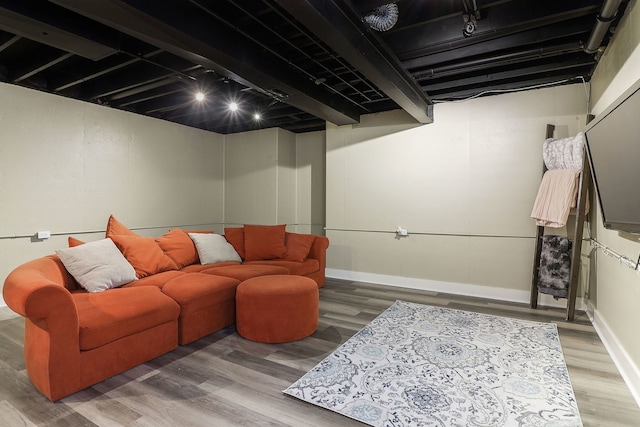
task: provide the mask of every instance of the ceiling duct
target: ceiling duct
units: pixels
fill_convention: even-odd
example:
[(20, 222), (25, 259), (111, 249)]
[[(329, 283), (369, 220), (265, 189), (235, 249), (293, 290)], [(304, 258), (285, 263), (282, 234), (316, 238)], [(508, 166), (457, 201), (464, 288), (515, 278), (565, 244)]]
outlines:
[(381, 32), (387, 31), (395, 25), (398, 19), (399, 13), (398, 7), (394, 2), (389, 4), (383, 5), (378, 7), (364, 16), (363, 21), (367, 23), (374, 30)]
[(595, 53), (601, 45), (604, 38), (612, 22), (617, 16), (618, 9), (622, 0), (605, 0), (601, 10), (597, 18), (596, 24), (585, 46), (585, 52), (589, 54)]

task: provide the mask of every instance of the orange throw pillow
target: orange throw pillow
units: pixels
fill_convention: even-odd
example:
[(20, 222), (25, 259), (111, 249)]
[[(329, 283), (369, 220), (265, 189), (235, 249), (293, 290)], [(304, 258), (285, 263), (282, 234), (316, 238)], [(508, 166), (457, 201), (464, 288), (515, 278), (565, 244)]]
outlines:
[(107, 226), (105, 237), (109, 238), (115, 235), (129, 235), (138, 236), (138, 235), (116, 219), (113, 215), (110, 215)]
[(69, 248), (79, 246), (85, 243), (85, 242), (73, 237), (69, 236), (68, 239), (68, 246)]
[(286, 233), (285, 243), (287, 251), (284, 257), (285, 260), (303, 262), (307, 257), (315, 240), (316, 235), (291, 233)]
[(286, 252), (286, 248), (284, 243), (286, 230), (285, 230), (286, 225), (264, 226), (266, 225), (244, 225), (245, 260), (249, 261), (273, 259), (282, 258)]
[(178, 228), (174, 228), (162, 236), (155, 239), (155, 240), (158, 245), (167, 256), (173, 260), (179, 269), (189, 265), (197, 263), (199, 259), (196, 248), (192, 240), (186, 232)]
[(130, 264), (134, 267), (137, 277), (141, 278), (165, 271), (179, 269), (174, 261), (166, 255), (158, 245), (153, 238), (134, 235), (112, 235), (111, 238), (121, 252)]
[(224, 228), (224, 236), (229, 243), (231, 244), (242, 259), (245, 259), (244, 228), (241, 227), (237, 228)]

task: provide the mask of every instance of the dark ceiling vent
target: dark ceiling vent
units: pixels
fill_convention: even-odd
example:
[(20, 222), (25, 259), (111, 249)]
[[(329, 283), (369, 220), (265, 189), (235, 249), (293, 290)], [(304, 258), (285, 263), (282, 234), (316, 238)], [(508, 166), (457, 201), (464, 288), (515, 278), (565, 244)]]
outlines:
[(378, 7), (363, 17), (363, 20), (373, 29), (380, 32), (387, 31), (393, 27), (397, 23), (399, 12), (398, 7), (395, 3), (392, 3), (384, 5)]

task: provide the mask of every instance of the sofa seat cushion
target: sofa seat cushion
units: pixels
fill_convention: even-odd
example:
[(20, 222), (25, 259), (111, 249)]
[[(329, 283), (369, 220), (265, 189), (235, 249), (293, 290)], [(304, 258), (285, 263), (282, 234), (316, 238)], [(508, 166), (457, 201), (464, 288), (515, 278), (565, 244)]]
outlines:
[(163, 294), (159, 288), (152, 286), (144, 286), (144, 287), (112, 289), (101, 293), (73, 293), (72, 297), (75, 302), (78, 314), (80, 350), (90, 350), (162, 324), (177, 320), (180, 312), (180, 306), (171, 298)]
[(307, 259), (302, 262), (283, 260), (269, 260), (251, 261), (245, 262), (245, 265), (265, 265), (283, 267), (287, 269), (291, 275), (300, 275), (302, 276), (313, 273), (318, 271), (320, 267), (318, 259)]
[(232, 278), (199, 273), (189, 273), (171, 280), (162, 288), (162, 292), (170, 297), (181, 306), (180, 317), (186, 317), (193, 313), (209, 307), (211, 307), (223, 302), (235, 300), (236, 287), (239, 285), (240, 281)]
[(242, 264), (242, 265), (218, 267), (214, 267), (209, 269), (203, 270), (202, 273), (210, 274), (220, 276), (231, 277), (243, 281), (254, 277), (270, 275), (288, 275), (290, 271), (283, 267), (271, 265), (261, 265), (257, 264), (253, 265)]
[(123, 286), (124, 288), (146, 286), (154, 286), (160, 288), (162, 288), (168, 281), (180, 276), (186, 275), (186, 272), (175, 270), (168, 271), (159, 273), (139, 279), (135, 281)]
[(214, 264), (193, 264), (185, 267), (180, 270), (188, 273), (195, 272), (199, 272), (216, 267), (235, 266), (242, 264), (239, 262), (230, 261), (228, 262), (222, 262)]

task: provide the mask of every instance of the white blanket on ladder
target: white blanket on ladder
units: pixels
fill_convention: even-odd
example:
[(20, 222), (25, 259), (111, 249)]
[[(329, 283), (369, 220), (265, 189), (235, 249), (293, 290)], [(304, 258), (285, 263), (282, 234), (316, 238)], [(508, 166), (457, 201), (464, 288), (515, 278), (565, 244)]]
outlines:
[(582, 132), (574, 136), (560, 139), (548, 138), (543, 145), (543, 159), (548, 170), (561, 169), (581, 169), (583, 165), (584, 145), (584, 135)]

